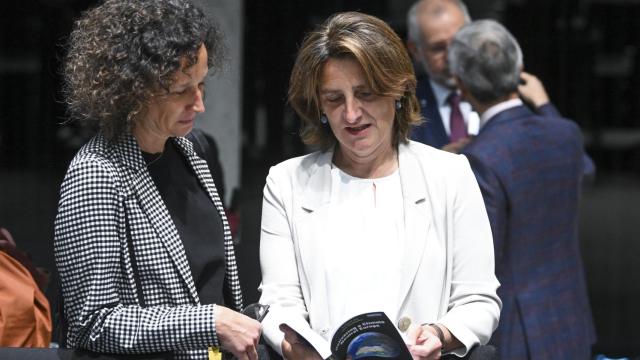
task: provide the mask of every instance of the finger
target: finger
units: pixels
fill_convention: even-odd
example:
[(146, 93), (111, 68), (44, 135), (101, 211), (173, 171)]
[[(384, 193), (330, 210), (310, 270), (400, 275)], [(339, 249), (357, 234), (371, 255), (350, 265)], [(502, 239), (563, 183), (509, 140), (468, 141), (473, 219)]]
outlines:
[(262, 327), (260, 325), (256, 332), (255, 330), (254, 333), (253, 331), (252, 338), (254, 347), (258, 348), (257, 347), (260, 340), (262, 331)]
[(239, 353), (232, 352), (235, 357), (239, 360), (249, 360), (249, 358), (246, 352), (237, 352)]
[(409, 346), (409, 350), (412, 356), (417, 357), (420, 359), (439, 359), (441, 355), (441, 349), (438, 341), (433, 341), (433, 338), (428, 338), (423, 344), (419, 345), (413, 345)]
[(422, 331), (421, 331), (416, 341), (417, 341), (418, 344), (423, 344), (427, 339), (432, 337), (436, 337), (436, 335), (429, 329), (430, 325), (424, 325), (420, 327)]
[(437, 353), (435, 352), (440, 353), (442, 348), (442, 344), (437, 336), (427, 336), (421, 344), (415, 346), (418, 350), (422, 350), (426, 352), (428, 354)]
[(407, 336), (408, 344), (412, 345), (416, 344), (416, 341), (422, 330), (420, 326), (413, 324), (411, 325), (410, 325), (407, 332)]
[(252, 360), (258, 360), (258, 356), (256, 347), (251, 347), (247, 354), (249, 359)]
[(281, 342), (281, 347), (283, 355), (287, 358), (291, 357), (292, 351), (292, 347), (290, 343), (285, 339)]
[(284, 324), (280, 324), (279, 329), (281, 331), (285, 333), (293, 331), (288, 325)]
[(296, 332), (289, 327), (285, 325), (280, 325), (280, 330), (284, 332), (284, 337), (286, 341), (293, 345), (294, 344), (299, 342), (299, 340)]
[(4, 228), (0, 228), (0, 233), (2, 238), (6, 239), (10, 244), (15, 246), (15, 242), (11, 234), (8, 230)]

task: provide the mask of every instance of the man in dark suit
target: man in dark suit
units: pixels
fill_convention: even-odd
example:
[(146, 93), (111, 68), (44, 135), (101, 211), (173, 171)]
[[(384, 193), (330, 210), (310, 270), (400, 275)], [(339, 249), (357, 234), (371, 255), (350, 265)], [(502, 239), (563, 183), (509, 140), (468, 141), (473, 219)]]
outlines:
[(458, 153), (469, 141), (468, 135), (474, 135), (477, 128), (477, 114), (473, 112), (469, 103), (460, 100), (459, 94), (454, 79), (449, 72), (447, 61), (447, 51), (448, 45), (455, 34), (464, 24), (469, 22), (470, 18), (466, 6), (460, 0), (420, 0), (413, 5), (407, 14), (408, 28), (408, 37), (407, 46), (417, 66), (417, 72), (422, 74), (418, 76), (418, 83), (416, 94), (420, 102), (423, 116), (426, 121), (412, 131), (411, 138), (415, 140), (437, 148)]
[(540, 116), (524, 105), (518, 96), (518, 85), (521, 79), (522, 53), (515, 39), (502, 25), (490, 20), (481, 20), (467, 25), (458, 31), (449, 47), (450, 68), (463, 95), (480, 114), (480, 131), (476, 138), (464, 148), (463, 153), (468, 157), (482, 191), (493, 233), (496, 258), (496, 273), (501, 283), (498, 293), (503, 302), (500, 323), (492, 338), (502, 359), (588, 359), (595, 335), (587, 294), (577, 234), (577, 214), (581, 180), (587, 170), (580, 129), (572, 122), (550, 113)]

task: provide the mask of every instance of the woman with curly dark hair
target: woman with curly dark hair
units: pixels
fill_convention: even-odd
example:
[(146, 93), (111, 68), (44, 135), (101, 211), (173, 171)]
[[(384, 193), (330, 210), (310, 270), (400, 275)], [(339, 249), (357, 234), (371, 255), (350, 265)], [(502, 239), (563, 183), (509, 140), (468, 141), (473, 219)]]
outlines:
[(66, 322), (66, 346), (110, 353), (173, 352), (176, 358), (206, 359), (224, 349), (240, 359), (255, 359), (261, 328), (259, 323), (235, 311), (243, 307), (230, 230), (208, 164), (202, 157), (202, 144), (190, 137), (196, 115), (203, 112), (204, 78), (221, 65), (221, 38), (218, 30), (201, 11), (186, 0), (107, 0), (100, 5), (86, 12), (76, 23), (69, 40), (63, 71), (65, 83), (64, 94), (72, 118), (97, 128), (98, 132), (75, 156), (64, 179), (55, 226), (55, 258), (60, 275)]

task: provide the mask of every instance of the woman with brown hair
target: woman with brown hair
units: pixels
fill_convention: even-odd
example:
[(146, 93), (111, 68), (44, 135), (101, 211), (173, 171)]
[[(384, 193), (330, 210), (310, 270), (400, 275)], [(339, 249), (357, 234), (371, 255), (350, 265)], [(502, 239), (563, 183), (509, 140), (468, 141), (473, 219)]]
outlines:
[(271, 168), (264, 191), (261, 237), (262, 303), (271, 305), (271, 310), (263, 322), (264, 334), (270, 345), (290, 359), (316, 359), (320, 356), (287, 328), (279, 328), (290, 317), (302, 318), (327, 341), (342, 322), (355, 315), (370, 311), (382, 311), (395, 322), (412, 323), (406, 336), (410, 353), (418, 359), (438, 359), (442, 351), (463, 355), (474, 345), (486, 343), (497, 325), (501, 303), (497, 296), (491, 232), (480, 192), (466, 158), (407, 140), (410, 128), (421, 121), (415, 93), (416, 82), (411, 63), (402, 42), (386, 23), (375, 17), (355, 12), (335, 14), (307, 36), (301, 46), (290, 79), (289, 102), (303, 121), (302, 140), (320, 150), (308, 155), (288, 160)]

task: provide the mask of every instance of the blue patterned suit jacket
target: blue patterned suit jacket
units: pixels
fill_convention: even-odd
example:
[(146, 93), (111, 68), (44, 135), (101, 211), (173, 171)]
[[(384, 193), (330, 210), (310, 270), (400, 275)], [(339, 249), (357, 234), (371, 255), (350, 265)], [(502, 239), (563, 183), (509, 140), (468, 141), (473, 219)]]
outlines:
[(491, 341), (497, 346), (501, 359), (588, 359), (595, 335), (587, 294), (577, 234), (577, 220), (579, 193), (582, 177), (585, 171), (584, 153), (580, 130), (573, 122), (558, 117), (538, 116), (523, 105), (500, 112), (482, 128), (477, 138), (463, 150), (470, 162), (482, 191), (493, 233), (496, 259), (496, 274), (501, 284), (498, 293), (503, 302), (500, 323)]
[(418, 82), (416, 90), (416, 94), (422, 110), (422, 115), (426, 121), (419, 126), (414, 127), (410, 136), (412, 140), (414, 140), (431, 146), (440, 149), (450, 141), (443, 124), (436, 99), (428, 77), (424, 76), (418, 78)]

